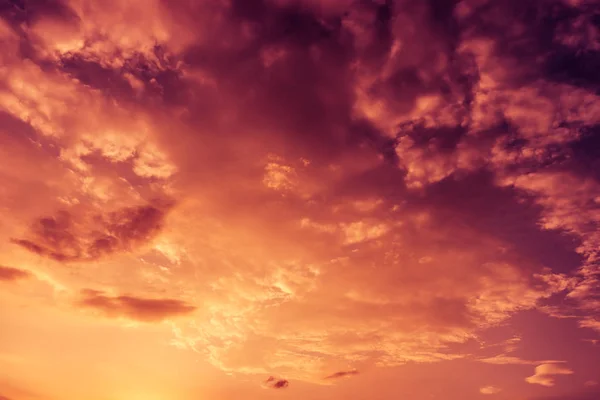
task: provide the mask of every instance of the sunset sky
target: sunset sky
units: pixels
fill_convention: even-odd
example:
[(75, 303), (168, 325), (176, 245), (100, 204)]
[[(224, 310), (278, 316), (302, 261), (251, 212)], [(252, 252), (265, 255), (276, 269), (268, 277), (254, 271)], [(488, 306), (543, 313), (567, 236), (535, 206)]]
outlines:
[(600, 0), (0, 0), (0, 400), (600, 400)]

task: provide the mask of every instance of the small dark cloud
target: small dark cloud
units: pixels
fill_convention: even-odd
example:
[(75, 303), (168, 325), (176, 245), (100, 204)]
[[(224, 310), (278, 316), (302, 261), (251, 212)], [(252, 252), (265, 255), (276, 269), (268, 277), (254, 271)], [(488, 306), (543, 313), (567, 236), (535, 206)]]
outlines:
[(158, 234), (163, 226), (165, 216), (172, 203), (164, 205), (148, 205), (133, 207), (128, 207), (103, 215), (96, 215), (92, 218), (94, 222), (92, 227), (80, 228), (81, 222), (76, 220), (69, 212), (62, 211), (51, 217), (44, 217), (37, 220), (31, 228), (30, 238), (24, 239), (12, 238), (12, 242), (34, 253), (60, 262), (89, 261), (95, 260), (112, 253), (130, 250), (150, 240)]
[[(15, 281), (28, 278), (32, 275), (27, 271), (26, 271), (10, 267), (2, 266), (0, 264), (0, 281)], [(0, 395), (0, 400), (2, 400), (2, 398)]]
[(350, 370), (348, 371), (339, 371), (325, 377), (324, 379), (337, 379), (341, 378), (355, 375), (359, 374), (359, 370)]
[(283, 379), (275, 378), (274, 376), (270, 376), (264, 383), (266, 387), (274, 389), (283, 389), (288, 387), (289, 385), (289, 381), (285, 379)]
[(110, 317), (125, 317), (136, 320), (146, 322), (156, 322), (171, 317), (179, 316), (191, 313), (197, 308), (180, 300), (163, 298), (159, 299), (144, 298), (126, 295), (116, 296), (109, 296), (100, 291), (87, 289), (82, 291), (82, 296), (78, 303), (81, 307), (95, 309), (100, 311)]

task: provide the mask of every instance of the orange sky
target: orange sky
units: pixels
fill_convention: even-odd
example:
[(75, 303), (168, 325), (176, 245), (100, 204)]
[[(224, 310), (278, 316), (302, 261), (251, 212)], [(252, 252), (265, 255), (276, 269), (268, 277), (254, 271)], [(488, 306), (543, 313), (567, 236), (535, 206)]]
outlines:
[(5, 0), (0, 3), (0, 375), (0, 400), (228, 400), (232, 399), (595, 400), (600, 398), (600, 187), (600, 3), (587, 0)]

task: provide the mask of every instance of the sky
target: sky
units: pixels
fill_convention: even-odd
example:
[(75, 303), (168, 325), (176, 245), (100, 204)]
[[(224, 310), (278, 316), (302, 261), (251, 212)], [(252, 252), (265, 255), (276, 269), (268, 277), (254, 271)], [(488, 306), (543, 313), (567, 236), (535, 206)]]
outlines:
[(600, 396), (600, 76), (600, 1), (590, 0), (5, 0), (0, 1), (0, 390), (0, 400), (336, 400), (598, 400)]

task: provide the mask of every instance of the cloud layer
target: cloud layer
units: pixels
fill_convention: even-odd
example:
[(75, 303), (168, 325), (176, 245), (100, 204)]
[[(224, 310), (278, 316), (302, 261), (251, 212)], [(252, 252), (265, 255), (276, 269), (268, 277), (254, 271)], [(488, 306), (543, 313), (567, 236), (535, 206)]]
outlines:
[[(463, 350), (524, 312), (536, 310), (554, 318), (573, 320), (586, 332), (600, 332), (600, 178), (599, 172), (600, 82), (595, 72), (600, 63), (600, 31), (593, 1), (461, 1), (239, 0), (206, 2), (33, 0), (8, 2), (0, 12), (0, 168), (0, 207), (7, 219), (0, 222), (0, 264), (22, 266), (52, 283), (51, 303), (62, 309), (88, 309), (107, 317), (155, 323), (168, 320), (175, 347), (191, 351), (225, 373), (273, 375), (265, 384), (276, 389), (287, 387), (289, 379), (321, 383), (357, 374), (366, 367), (473, 360), (479, 365), (508, 366), (536, 365), (534, 375), (517, 380), (552, 387), (556, 376), (572, 372), (559, 364), (565, 354), (517, 354), (522, 348), (506, 341), (514, 332), (496, 340), (507, 350), (495, 355), (485, 349)], [(0, 266), (0, 281), (25, 279), (27, 272)], [(472, 391), (494, 395), (498, 389), (481, 381)]]

